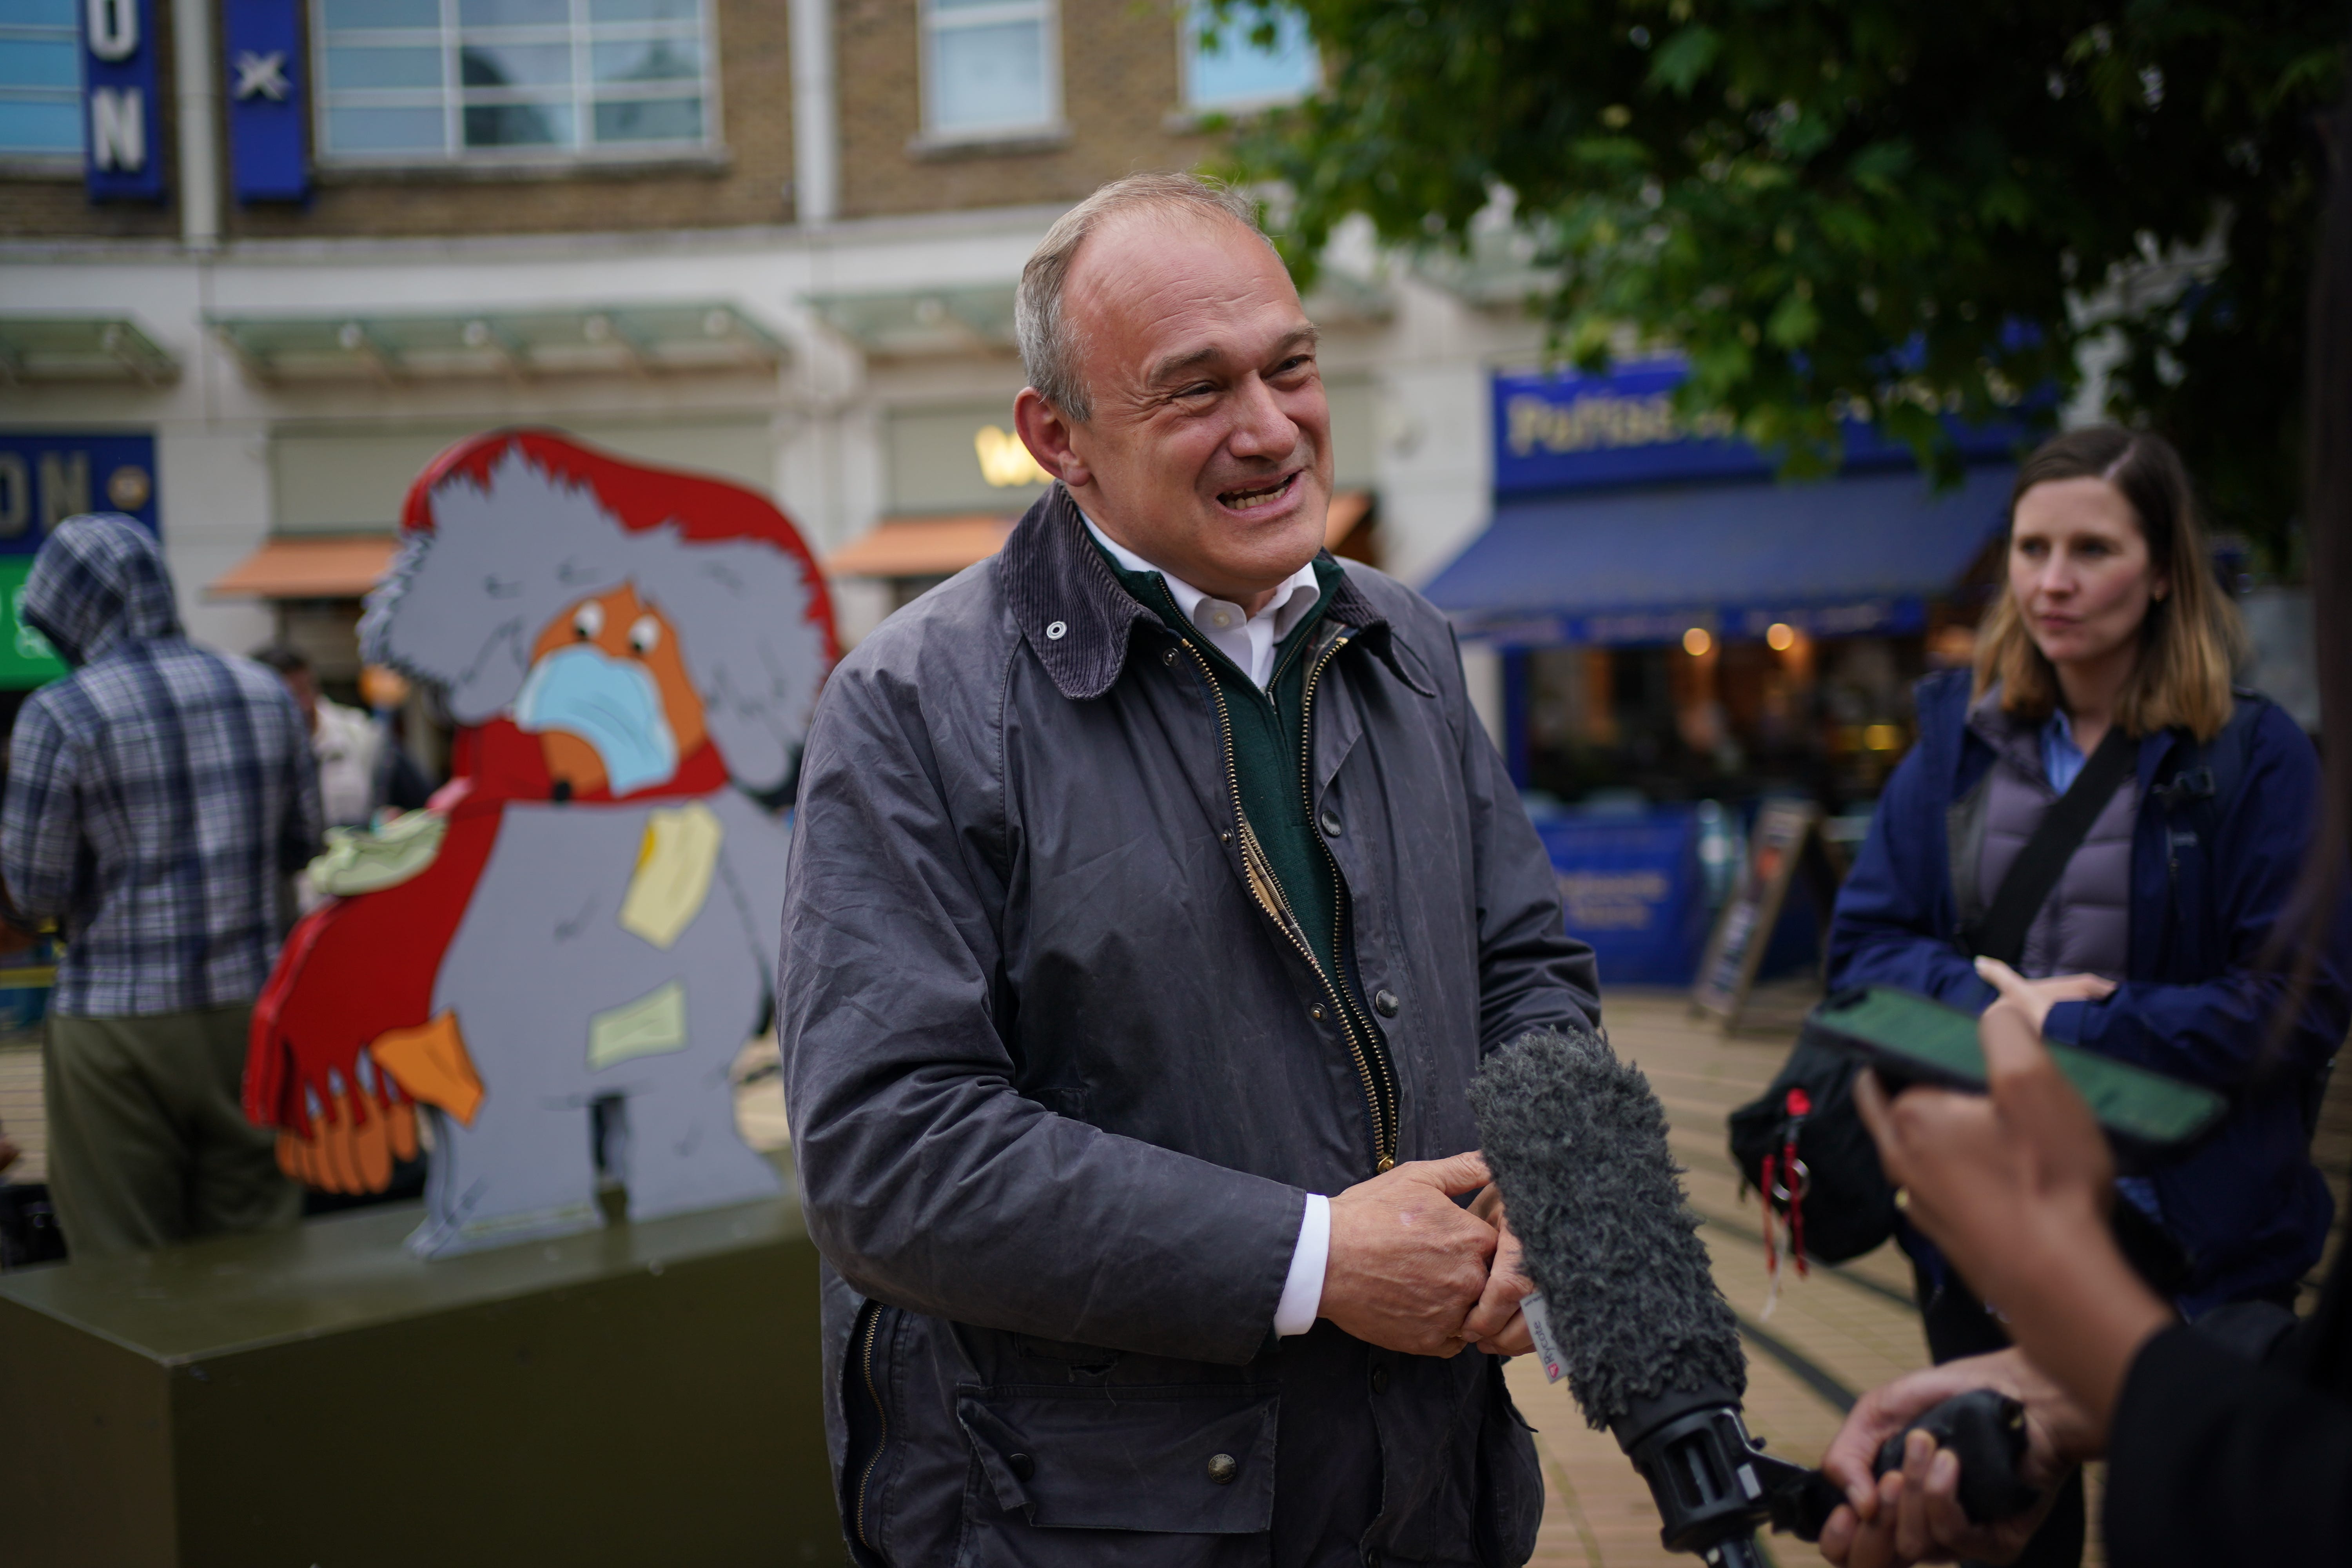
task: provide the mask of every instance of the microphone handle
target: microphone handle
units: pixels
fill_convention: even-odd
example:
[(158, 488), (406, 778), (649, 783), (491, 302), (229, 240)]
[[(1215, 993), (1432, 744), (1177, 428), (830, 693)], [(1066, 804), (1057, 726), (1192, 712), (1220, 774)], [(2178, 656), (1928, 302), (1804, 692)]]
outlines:
[(1716, 1568), (1769, 1568), (1769, 1563), (1757, 1545), (1754, 1536), (1750, 1533), (1732, 1536), (1717, 1542), (1704, 1553), (1704, 1560)]

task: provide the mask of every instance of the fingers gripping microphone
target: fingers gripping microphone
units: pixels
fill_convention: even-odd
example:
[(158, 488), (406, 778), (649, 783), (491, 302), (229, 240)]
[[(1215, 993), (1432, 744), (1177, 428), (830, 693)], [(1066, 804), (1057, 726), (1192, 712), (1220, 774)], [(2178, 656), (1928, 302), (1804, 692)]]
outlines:
[(1768, 1522), (1813, 1540), (1840, 1495), (1818, 1472), (1767, 1457), (1746, 1431), (1739, 1411), (1746, 1368), (1736, 1319), (1716, 1286), (1666, 1143), (1664, 1114), (1647, 1080), (1593, 1034), (1536, 1031), (1489, 1058), (1469, 1093), (1486, 1156), (1560, 1349), (1572, 1394), (1591, 1426), (1609, 1428), (1647, 1481), (1662, 1515), (1664, 1544), (1727, 1568), (1760, 1564), (1752, 1531)]

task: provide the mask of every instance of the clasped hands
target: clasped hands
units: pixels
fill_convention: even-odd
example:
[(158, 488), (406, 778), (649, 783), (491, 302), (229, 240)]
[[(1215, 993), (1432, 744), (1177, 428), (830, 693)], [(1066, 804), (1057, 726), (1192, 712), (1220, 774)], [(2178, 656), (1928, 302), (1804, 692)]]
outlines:
[[(1497, 1356), (1523, 1353), (1533, 1348), (1519, 1302), (1536, 1289), (1522, 1270), (1522, 1247), (1509, 1228), (1498, 1192), (1481, 1155), (1471, 1152), (1443, 1160), (1407, 1163), (1347, 1189), (1330, 1199), (1330, 1237), (1319, 1314), (1359, 1340), (1404, 1353), (1450, 1358), (1471, 1344)], [(1470, 1193), (1477, 1195), (1466, 1208), (1454, 1200)]]

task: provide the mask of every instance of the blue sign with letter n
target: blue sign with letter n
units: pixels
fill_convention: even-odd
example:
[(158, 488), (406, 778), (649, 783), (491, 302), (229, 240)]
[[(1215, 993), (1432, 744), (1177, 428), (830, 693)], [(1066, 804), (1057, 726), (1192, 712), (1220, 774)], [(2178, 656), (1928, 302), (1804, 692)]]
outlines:
[(164, 193), (158, 59), (152, 0), (82, 0), (83, 95), (86, 191), (92, 201), (161, 199)]

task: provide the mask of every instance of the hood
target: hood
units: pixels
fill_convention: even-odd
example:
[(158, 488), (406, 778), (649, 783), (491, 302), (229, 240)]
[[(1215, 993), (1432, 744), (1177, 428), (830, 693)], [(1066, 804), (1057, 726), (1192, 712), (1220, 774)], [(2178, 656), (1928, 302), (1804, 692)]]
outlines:
[(66, 519), (43, 542), (26, 580), (19, 608), (19, 619), (48, 639), (69, 666), (79, 667), (92, 662), (119, 643), (179, 636), (182, 632), (173, 585), (155, 536), (134, 520), (118, 513), (95, 513)]

